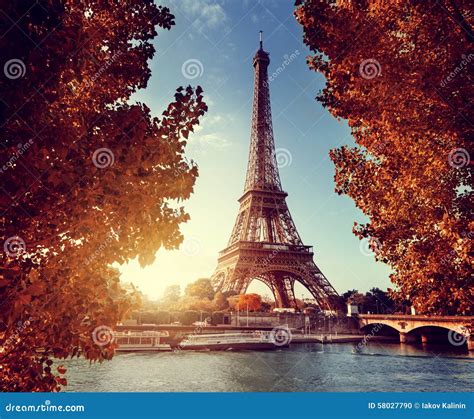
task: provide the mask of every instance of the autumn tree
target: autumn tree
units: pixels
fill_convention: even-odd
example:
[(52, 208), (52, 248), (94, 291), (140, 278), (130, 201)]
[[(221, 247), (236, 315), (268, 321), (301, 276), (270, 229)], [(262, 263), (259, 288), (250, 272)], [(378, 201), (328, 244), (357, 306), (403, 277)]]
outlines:
[(220, 291), (217, 291), (214, 296), (213, 299), (213, 305), (215, 310), (223, 310), (227, 308), (228, 308), (228, 303), (227, 299), (224, 294)]
[(237, 303), (235, 307), (237, 310), (244, 311), (246, 310), (251, 311), (259, 311), (261, 307), (262, 300), (260, 296), (260, 295), (252, 293), (253, 294), (240, 294), (238, 297)]
[(228, 297), (227, 298), (228, 305), (231, 310), (236, 310), (239, 300), (239, 296), (238, 294), (236, 295), (232, 295)]
[(265, 296), (262, 296), (262, 301), (260, 310), (269, 312), (270, 311), (275, 307), (275, 302), (273, 298), (267, 295), (263, 295)]
[(190, 218), (179, 203), (191, 195), (198, 168), (184, 157), (186, 139), (206, 110), (200, 88), (179, 88), (160, 118), (153, 118), (147, 105), (130, 102), (130, 95), (146, 86), (151, 73), (148, 63), (155, 51), (151, 41), (157, 34), (155, 27), (170, 29), (175, 19), (167, 8), (154, 5), (152, 0), (127, 0), (118, 7), (96, 0), (2, 1), (0, 48), (2, 52), (0, 119), (2, 125), (0, 223), (2, 249), (0, 267), (0, 390), (5, 391), (56, 391), (65, 383), (64, 368), (54, 369), (52, 358), (64, 358), (80, 354), (93, 361), (112, 358), (114, 345), (109, 331), (134, 303), (119, 282), (119, 272), (110, 266), (137, 257), (142, 266), (151, 263), (159, 247), (176, 248), (182, 239), (178, 226)]
[(341, 294), (341, 296), (343, 299), (345, 303), (346, 303), (350, 300), (353, 295), (358, 294), (358, 290), (354, 289), (350, 290), (349, 290)]
[(188, 285), (185, 290), (186, 295), (192, 297), (196, 297), (201, 299), (205, 299), (212, 300), (214, 296), (214, 290), (212, 285), (210, 279), (206, 278), (201, 278)]
[(376, 287), (369, 290), (366, 294), (366, 305), (367, 309), (373, 313), (386, 313), (390, 314), (403, 309), (401, 305), (396, 304), (390, 297), (388, 293)]
[(196, 296), (183, 295), (174, 305), (174, 310), (183, 311), (189, 310), (206, 311), (212, 311), (214, 308), (212, 301), (206, 298), (194, 297)]
[(163, 294), (163, 302), (166, 304), (170, 304), (175, 303), (179, 300), (181, 293), (181, 289), (179, 285), (169, 285), (165, 290)]
[(317, 98), (335, 117), (347, 119), (356, 143), (355, 147), (343, 146), (330, 152), (335, 166), (336, 191), (340, 194), (347, 194), (369, 218), (369, 223), (355, 224), (354, 231), (374, 251), (376, 259), (387, 263), (392, 269), (391, 280), (397, 287), (396, 298), (400, 301), (408, 299), (418, 312), (436, 314), (472, 314), (474, 295), (472, 277), (472, 240), (473, 230), (472, 161), (473, 113), (472, 103), (473, 91), (472, 68), (474, 60), (472, 2), (465, 0), (390, 1), (298, 0), (295, 13), (304, 30), (304, 40), (314, 54), (308, 58), (309, 68), (323, 73), (327, 85)]

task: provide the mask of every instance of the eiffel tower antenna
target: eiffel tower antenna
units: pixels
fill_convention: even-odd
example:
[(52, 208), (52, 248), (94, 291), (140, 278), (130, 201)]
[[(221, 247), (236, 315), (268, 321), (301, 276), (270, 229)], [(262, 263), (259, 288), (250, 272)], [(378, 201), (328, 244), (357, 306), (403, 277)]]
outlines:
[(255, 279), (262, 281), (272, 290), (277, 307), (296, 307), (294, 288), (295, 282), (299, 282), (308, 289), (322, 310), (332, 310), (337, 293), (314, 262), (312, 247), (304, 245), (297, 231), (286, 202), (287, 193), (282, 189), (277, 162), (273, 134), (268, 76), (269, 54), (263, 50), (263, 38), (260, 30), (260, 47), (253, 58), (254, 76), (254, 89), (250, 145), (247, 171), (243, 194), (239, 200), (240, 208), (227, 247), (219, 253), (217, 268), (211, 278), (215, 291), (245, 293), (251, 281)]

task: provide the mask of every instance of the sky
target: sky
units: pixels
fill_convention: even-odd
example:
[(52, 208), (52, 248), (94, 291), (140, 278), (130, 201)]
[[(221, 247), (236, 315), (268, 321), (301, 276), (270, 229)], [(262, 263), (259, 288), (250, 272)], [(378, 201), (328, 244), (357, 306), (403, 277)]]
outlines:
[[(288, 194), (287, 203), (303, 242), (314, 247), (316, 263), (338, 292), (354, 289), (364, 292), (373, 287), (384, 289), (391, 285), (388, 277), (390, 270), (384, 263), (376, 262), (365, 241), (360, 241), (352, 232), (354, 221), (365, 222), (366, 218), (349, 197), (337, 195), (334, 190), (334, 166), (328, 155), (330, 149), (354, 143), (346, 122), (336, 120), (315, 98), (325, 83), (323, 76), (308, 69), (305, 61), (310, 52), (303, 42), (302, 29), (293, 16), (294, 0), (237, 1), (185, 0), (158, 0), (159, 4), (169, 6), (177, 24), (169, 31), (159, 29), (154, 43), (157, 51), (150, 63), (152, 75), (147, 87), (133, 96), (135, 100), (146, 103), (157, 117), (172, 100), (175, 89), (182, 85), (202, 86), (209, 109), (195, 133), (190, 136), (185, 155), (199, 165), (199, 174), (193, 196), (183, 204), (192, 219), (181, 228), (185, 238), (179, 250), (171, 251), (159, 250), (155, 262), (142, 269), (136, 260), (120, 267), (123, 281), (131, 282), (152, 299), (158, 299), (168, 285), (179, 284), (183, 291), (187, 284), (203, 277), (210, 277), (216, 266), (218, 252), (226, 247), (239, 207), (237, 200), (243, 192), (249, 148), (253, 87), (252, 58), (258, 48), (259, 29), (263, 31), (264, 49), (270, 53), (270, 88), (275, 144), (281, 165), (280, 172), (283, 188)], [(258, 281), (253, 281), (247, 291), (270, 295), (270, 290)], [(296, 295), (309, 297), (309, 293), (301, 286), (296, 285)]]

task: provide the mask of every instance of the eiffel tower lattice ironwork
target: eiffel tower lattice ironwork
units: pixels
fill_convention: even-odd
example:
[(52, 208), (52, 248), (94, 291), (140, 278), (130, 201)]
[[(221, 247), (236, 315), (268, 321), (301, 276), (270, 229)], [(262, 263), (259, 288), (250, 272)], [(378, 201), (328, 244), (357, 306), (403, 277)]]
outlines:
[(338, 294), (314, 262), (312, 247), (304, 245), (298, 233), (286, 203), (287, 193), (282, 190), (276, 157), (273, 133), (267, 69), (270, 61), (268, 53), (263, 50), (262, 37), (260, 32), (260, 47), (253, 58), (254, 76), (254, 88), (251, 137), (248, 166), (243, 196), (239, 199), (240, 209), (227, 247), (219, 253), (218, 265), (211, 279), (216, 291), (244, 293), (252, 280), (257, 279), (266, 284), (273, 292), (277, 307), (296, 307), (294, 288), (295, 281), (299, 282), (308, 289), (322, 310), (332, 309), (331, 299)]

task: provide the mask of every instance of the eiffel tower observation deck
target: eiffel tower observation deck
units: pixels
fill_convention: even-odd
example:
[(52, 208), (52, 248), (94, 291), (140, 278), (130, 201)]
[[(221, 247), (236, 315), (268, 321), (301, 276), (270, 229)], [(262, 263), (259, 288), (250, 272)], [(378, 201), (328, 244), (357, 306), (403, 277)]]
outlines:
[(287, 193), (282, 190), (276, 157), (272, 123), (268, 75), (269, 55), (263, 48), (262, 32), (260, 32), (260, 46), (253, 59), (254, 75), (254, 89), (250, 146), (247, 171), (243, 195), (239, 198), (240, 208), (227, 247), (219, 253), (217, 268), (211, 278), (216, 291), (226, 292), (245, 293), (251, 281), (256, 279), (262, 281), (272, 290), (277, 307), (296, 307), (294, 287), (296, 281), (300, 282), (312, 295), (322, 310), (334, 310), (334, 303), (337, 293), (314, 262), (312, 247), (303, 244), (292, 218), (286, 202)]

